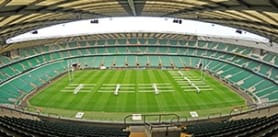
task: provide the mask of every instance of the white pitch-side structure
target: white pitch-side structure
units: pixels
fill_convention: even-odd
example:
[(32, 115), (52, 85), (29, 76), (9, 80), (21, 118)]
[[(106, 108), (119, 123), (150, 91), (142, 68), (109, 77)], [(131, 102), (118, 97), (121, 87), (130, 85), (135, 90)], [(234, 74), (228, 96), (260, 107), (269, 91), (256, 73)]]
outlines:
[(120, 84), (118, 84), (117, 83), (116, 88), (114, 92), (114, 95), (118, 95), (119, 93), (120, 88)]
[(154, 89), (155, 94), (159, 94), (159, 91), (156, 84), (154, 82), (152, 86)]
[(78, 87), (77, 86), (74, 90), (74, 94), (76, 94), (85, 86), (83, 84), (79, 84)]
[(179, 76), (183, 76), (183, 73), (180, 71), (177, 72), (181, 75)]
[(200, 94), (200, 90), (199, 87), (194, 84), (191, 80), (186, 77), (184, 77), (184, 80), (187, 80), (190, 85), (195, 88), (196, 88), (198, 94), (199, 92)]

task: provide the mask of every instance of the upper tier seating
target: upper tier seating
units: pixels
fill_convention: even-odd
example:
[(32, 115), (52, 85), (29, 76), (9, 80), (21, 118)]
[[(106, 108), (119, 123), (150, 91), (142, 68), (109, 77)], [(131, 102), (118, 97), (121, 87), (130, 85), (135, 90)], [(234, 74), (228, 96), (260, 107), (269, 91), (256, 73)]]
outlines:
[[(106, 45), (104, 46), (125, 45), (138, 45), (138, 44), (150, 46), (156, 46), (160, 45), (163, 46), (174, 46), (191, 47), (195, 47), (223, 51), (233, 53), (244, 55), (251, 57), (251, 53), (252, 49), (247, 47), (240, 46), (231, 44), (227, 44), (218, 42), (198, 41), (188, 41), (169, 39), (158, 39), (131, 38), (127, 39), (115, 39), (101, 40), (103, 39), (92, 41), (78, 41), (70, 42), (67, 44), (56, 44), (43, 46), (39, 46), (19, 49), (19, 58), (32, 56), (53, 51), (70, 49), (84, 47), (90, 47), (101, 46)], [(271, 53), (267, 53), (263, 58), (263, 61), (269, 62), (273, 64), (278, 64), (278, 59), (275, 54)], [(6, 57), (2, 56), (0, 58), (0, 66), (4, 64), (6, 64), (14, 60), (12, 60)], [(14, 59), (18, 61), (18, 58)]]

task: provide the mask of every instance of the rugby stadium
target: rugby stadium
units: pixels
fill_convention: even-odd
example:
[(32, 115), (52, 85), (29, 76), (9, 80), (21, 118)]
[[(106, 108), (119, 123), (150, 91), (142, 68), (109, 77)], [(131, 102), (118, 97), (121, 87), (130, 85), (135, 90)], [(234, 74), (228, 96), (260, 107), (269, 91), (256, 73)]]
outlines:
[[(175, 137), (244, 136), (265, 137), (278, 135), (278, 2), (274, 0), (137, 0), (96, 0), (92, 1), (76, 0), (1, 0), (0, 7), (0, 136), (7, 137), (77, 137)], [(72, 27), (66, 28), (75, 31), (82, 30), (91, 30), (87, 33), (51, 36), (52, 30), (42, 37), (43, 28), (58, 25), (64, 28), (77, 21), (82, 21), (95, 28), (78, 26), (76, 30)], [(135, 18), (138, 24), (133, 24), (131, 19), (125, 21), (122, 26), (132, 28), (128, 30), (117, 26), (117, 18), (123, 19), (124, 17)], [(194, 26), (186, 25), (188, 20), (206, 23), (210, 28), (204, 28), (196, 22)], [(216, 28), (227, 27), (233, 31), (233, 35), (227, 35)], [(216, 34), (202, 34), (198, 29), (207, 29), (207, 31), (216, 31)], [(153, 23), (152, 29), (146, 29), (148, 22)], [(164, 27), (159, 27), (162, 23), (166, 22)], [(26, 35), (31, 37), (25, 38), (19, 37)], [(172, 31), (176, 26), (179, 31)], [(255, 37), (246, 38), (249, 34)], [(139, 24), (138, 19), (144, 19)], [(197, 30), (190, 31), (195, 26)]]

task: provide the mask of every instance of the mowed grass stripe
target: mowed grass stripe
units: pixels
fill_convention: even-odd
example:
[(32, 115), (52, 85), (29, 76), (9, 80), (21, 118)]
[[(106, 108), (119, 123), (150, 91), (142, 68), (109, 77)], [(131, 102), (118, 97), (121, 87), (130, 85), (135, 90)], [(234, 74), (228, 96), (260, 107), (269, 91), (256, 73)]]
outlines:
[[(100, 84), (98, 82), (98, 78), (104, 75), (105, 72), (103, 71), (98, 71), (92, 70), (86, 77), (90, 76), (89, 77), (87, 80), (88, 81), (81, 81), (83, 82), (87, 82), (95, 84), (95, 88), (94, 86), (93, 92), (89, 93), (83, 98), (82, 102), (85, 102), (83, 106), (83, 109), (88, 110), (88, 111), (93, 108), (95, 107), (95, 105), (99, 98), (99, 94), (97, 93), (97, 89), (98, 89)], [(86, 80), (86, 78), (83, 79)]]
[[(218, 99), (213, 99), (215, 96), (215, 94), (211, 94), (215, 91), (203, 91), (201, 90), (202, 93), (200, 94), (193, 94), (191, 95), (194, 100), (197, 103), (195, 104), (205, 109), (210, 107), (209, 105), (208, 107), (208, 102), (215, 104), (213, 103)], [(189, 72), (192, 72), (190, 73), (187, 72), (185, 73), (191, 77), (193, 77), (204, 81), (205, 80), (201, 77), (201, 73), (196, 73), (194, 70)], [(199, 109), (199, 107), (195, 107), (194, 109)], [(202, 75), (205, 77), (206, 77), (206, 75)], [(205, 83), (207, 83), (206, 80)], [(217, 90), (216, 88), (215, 90)], [(197, 92), (196, 90), (195, 92)]]
[[(113, 90), (114, 92), (114, 88), (111, 92), (105, 93), (100, 93), (98, 94), (102, 94), (106, 96), (101, 100), (99, 101), (101, 102), (97, 104), (102, 106), (102, 110), (104, 111), (108, 111), (113, 108), (111, 107), (114, 106), (116, 103), (116, 99), (118, 99), (112, 96), (115, 96)], [(118, 82), (118, 78), (121, 77), (122, 74), (123, 76), (122, 72), (117, 73), (113, 73), (113, 71), (109, 71), (109, 76), (108, 74), (105, 80), (105, 83), (102, 84), (113, 83), (115, 83), (114, 87)]]
[[(141, 92), (137, 92), (137, 96), (138, 94), (137, 99), (138, 104), (137, 107), (136, 112), (140, 112), (140, 110), (144, 112), (148, 112), (148, 111), (147, 107), (145, 107), (147, 104), (147, 95), (148, 93)], [(140, 82), (145, 83), (149, 83), (149, 80), (147, 76), (148, 74), (147, 72), (143, 73), (141, 72), (143, 71), (139, 71), (141, 75), (141, 77)]]
[[(214, 91), (204, 91), (199, 94), (195, 92), (187, 92), (182, 90), (182, 89), (172, 77), (167, 70), (153, 70), (86, 70), (73, 72), (74, 78), (72, 82), (76, 84), (85, 83), (96, 84), (92, 92), (81, 92), (75, 95), (73, 93), (59, 92), (69, 85), (68, 75), (63, 76), (60, 80), (52, 84), (41, 92), (34, 96), (30, 101), (31, 105), (50, 108), (56, 108), (80, 111), (89, 111), (112, 112), (128, 112), (132, 113), (157, 112), (172, 112), (192, 110), (200, 111), (210, 109), (215, 109), (215, 107), (219, 107), (219, 112), (223, 108), (232, 107), (244, 104), (244, 100), (221, 83), (206, 75), (205, 81)], [(135, 86), (136, 92), (130, 93), (121, 93), (117, 96), (114, 95), (113, 90), (109, 93), (97, 92), (103, 84), (121, 84), (150, 84), (150, 88), (152, 83), (170, 83), (173, 88), (174, 92), (166, 92), (156, 95), (151, 87), (150, 92), (146, 93), (142, 92), (138, 92), (139, 88)], [(201, 75), (200, 71), (190, 70), (181, 72), (186, 73), (192, 77), (197, 78)]]
[[(65, 78), (65, 77), (64, 75), (60, 81), (56, 83), (51, 85), (47, 88), (45, 90), (49, 91), (47, 92), (38, 92), (40, 93), (36, 94), (36, 98), (31, 98), (30, 103), (35, 104), (37, 104), (37, 106), (51, 106), (57, 102), (53, 100), (55, 96), (59, 96), (58, 92), (66, 86), (66, 83), (64, 82), (67, 82)], [(55, 105), (54, 106), (55, 108)]]
[[(92, 103), (92, 108), (98, 110), (98, 111), (102, 111), (106, 102), (109, 97), (109, 94), (102, 93), (96, 92), (94, 99), (95, 99), (95, 103), (93, 105)], [(108, 78), (110, 79), (112, 73), (110, 72), (112, 71), (106, 71), (100, 70), (101, 73), (95, 78), (97, 81), (97, 86), (98, 86), (96, 90), (96, 91), (101, 87), (103, 83), (106, 83)]]
[[(165, 111), (165, 108), (169, 106), (166, 100), (164, 99), (168, 98), (169, 93), (162, 93), (158, 95), (156, 95), (156, 99), (159, 105), (158, 107), (160, 111)], [(158, 79), (164, 80), (162, 81), (164, 82), (170, 82), (167, 80), (169, 80), (166, 74), (166, 71), (157, 71), (157, 73), (155, 74), (157, 78)]]
[[(77, 93), (81, 95), (82, 95), (82, 99), (80, 101), (77, 105), (77, 107), (84, 111), (86, 110), (90, 110), (91, 105), (94, 104), (94, 97), (96, 93), (93, 92), (97, 92), (93, 90), (95, 89), (93, 89), (92, 92), (86, 93)], [(93, 82), (94, 77), (99, 73), (101, 72), (95, 71), (88, 71), (88, 73), (83, 73), (86, 75), (82, 75), (83, 77), (84, 78), (80, 80), (79, 83), (86, 83), (95, 84), (95, 82)], [(87, 81), (84, 80), (88, 79), (87, 80)]]
[[(180, 89), (180, 87), (177, 82), (177, 81), (174, 80), (172, 76), (171, 77), (170, 71), (167, 71), (166, 75), (172, 80), (169, 81), (171, 81), (174, 88), (176, 92), (174, 92), (175, 96), (175, 101), (176, 99), (177, 104), (179, 104), (181, 110), (188, 106), (189, 104), (190, 106), (190, 103), (185, 96), (185, 93), (181, 87)], [(175, 72), (176, 71), (171, 71), (171, 72)], [(180, 92), (177, 92), (178, 91)]]
[[(126, 111), (126, 102), (125, 104), (126, 100), (126, 95), (125, 95), (120, 92), (119, 91), (119, 95), (117, 96), (114, 95), (114, 93), (106, 93), (111, 95), (109, 95), (109, 100), (108, 98), (107, 103), (105, 107), (104, 111), (110, 111), (108, 110), (113, 109), (113, 106), (117, 103), (117, 99), (120, 102), (116, 109), (115, 110), (119, 112), (124, 112), (125, 109)], [(109, 83), (115, 83), (120, 84), (124, 82), (122, 82), (125, 77), (125, 73), (127, 72), (120, 70), (119, 69), (118, 73), (114, 73), (110, 76), (112, 76), (110, 79)]]
[[(159, 107), (161, 107), (161, 102), (163, 102), (163, 100), (160, 100), (161, 96), (160, 98), (158, 93), (158, 95), (155, 95), (154, 89), (151, 89), (154, 91), (152, 92), (146, 95), (148, 95), (148, 106), (152, 106), (147, 109), (151, 112), (152, 111), (157, 111), (162, 110), (164, 109)], [(154, 70), (150, 70), (152, 71), (148, 71), (149, 80), (155, 83), (163, 83), (163, 80), (158, 77), (158, 72), (162, 72), (160, 70), (156, 71)], [(158, 89), (159, 91), (159, 88)]]
[[(162, 96), (159, 99), (160, 105), (158, 106), (163, 107), (165, 107), (160, 109), (162, 110), (166, 110), (164, 109), (166, 108), (173, 108), (170, 106), (175, 106), (179, 107), (178, 103), (177, 103), (174, 95), (172, 95), (176, 93), (174, 92), (170, 92), (172, 93), (161, 93), (157, 96)], [(156, 70), (155, 75), (158, 79), (164, 80), (162, 81), (165, 82), (165, 83), (171, 81), (171, 80), (168, 76), (167, 78), (167, 74), (164, 74), (168, 71), (157, 71)]]
[[(243, 98), (239, 99), (240, 95), (239, 97), (236, 93), (235, 95), (234, 92), (229, 88), (225, 86), (221, 83), (220, 83), (210, 76), (209, 77), (206, 73), (205, 75), (205, 79), (209, 79), (207, 81), (211, 87), (213, 87), (214, 90), (215, 88), (214, 92), (216, 92), (216, 96), (213, 96), (217, 98), (217, 100), (221, 101), (222, 102), (224, 101), (230, 103), (228, 102), (240, 101), (238, 102), (244, 101)], [(192, 71), (193, 75), (195, 72), (195, 74), (199, 74), (200, 76), (200, 71)], [(231, 91), (229, 92), (224, 92), (226, 91)], [(224, 97), (226, 98), (223, 98)]]
[[(243, 99), (239, 99), (239, 96), (238, 96), (230, 89), (226, 87), (221, 83), (215, 80), (211, 77), (206, 74), (204, 76), (205, 82), (209, 84), (214, 90), (210, 92), (205, 92), (207, 91), (201, 92), (206, 95), (204, 95), (204, 99), (205, 99), (203, 104), (206, 104), (207, 107), (205, 108), (209, 108), (213, 106), (228, 106), (236, 104), (239, 104), (234, 102), (235, 100), (242, 103)], [(199, 77), (201, 77), (201, 73), (202, 72), (193, 70), (194, 71), (190, 71), (191, 73), (189, 74), (193, 75), (191, 74), (199, 75)], [(210, 103), (208, 103), (209, 100)], [(207, 99), (208, 101), (206, 101)]]
[[(143, 106), (142, 104), (142, 107), (146, 107), (147, 112), (151, 112), (152, 110), (157, 109), (158, 106), (156, 100), (152, 97), (154, 96), (154, 92), (148, 92), (150, 93), (145, 93), (146, 99), (146, 103), (145, 101)], [(154, 75), (151, 73), (153, 73), (152, 71), (154, 70), (149, 70), (145, 71), (147, 72), (145, 75), (145, 79), (143, 79), (147, 81), (144, 83), (148, 83), (152, 84), (152, 82), (157, 82), (155, 78), (151, 76)], [(153, 91), (152, 88), (151, 91)]]
[[(126, 101), (125, 102), (125, 109), (120, 110), (123, 112), (125, 112), (126, 110), (130, 110), (128, 111), (132, 112), (136, 111), (137, 108), (135, 107), (137, 107), (136, 94), (134, 94), (135, 92), (131, 93), (123, 93)], [(126, 71), (124, 79), (126, 83), (135, 83), (136, 79), (136, 75), (137, 74), (133, 75), (135, 74), (133, 73), (137, 72), (133, 70), (131, 71)], [(132, 76), (135, 75), (134, 76), (135, 77)], [(135, 90), (134, 88), (133, 90)]]
[[(60, 103), (65, 105), (61, 105), (63, 109), (64, 108), (69, 108), (74, 109), (87, 110), (91, 107), (89, 106), (87, 106), (87, 101), (91, 101), (88, 99), (94, 94), (87, 93), (83, 93), (81, 92), (76, 95), (73, 95), (73, 91), (72, 93), (64, 93), (59, 100), (61, 100), (56, 102), (56, 103)], [(66, 84), (71, 84), (90, 83), (90, 81), (88, 81), (89, 75), (90, 77), (93, 73), (93, 71), (87, 71), (84, 73), (81, 72), (83, 71), (77, 71), (73, 73), (74, 77), (74, 80), (73, 78), (72, 83), (68, 83)], [(87, 79), (87, 81), (84, 81), (84, 79)], [(86, 97), (88, 98), (85, 98)]]

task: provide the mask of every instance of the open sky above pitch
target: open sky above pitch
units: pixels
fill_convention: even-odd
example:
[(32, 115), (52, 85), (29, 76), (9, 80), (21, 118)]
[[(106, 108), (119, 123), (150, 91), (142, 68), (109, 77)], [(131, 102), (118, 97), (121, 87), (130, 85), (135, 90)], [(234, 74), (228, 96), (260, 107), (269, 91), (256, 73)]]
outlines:
[(31, 40), (40, 39), (52, 38), (63, 37), (84, 35), (93, 34), (111, 33), (126, 32), (145, 32), (168, 33), (203, 36), (216, 37), (230, 38), (239, 39), (252, 40), (262, 42), (268, 42), (268, 39), (245, 31), (241, 33), (236, 32), (237, 28), (232, 28), (210, 23), (188, 20), (182, 20), (182, 23), (174, 23), (172, 18), (145, 17), (115, 17), (113, 18), (102, 18), (98, 19), (98, 23), (91, 23), (91, 20), (84, 20), (67, 23), (63, 24), (55, 25), (50, 27), (39, 29), (37, 34), (32, 34), (33, 31), (20, 35), (11, 38), (6, 41), (9, 43)]

